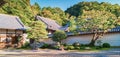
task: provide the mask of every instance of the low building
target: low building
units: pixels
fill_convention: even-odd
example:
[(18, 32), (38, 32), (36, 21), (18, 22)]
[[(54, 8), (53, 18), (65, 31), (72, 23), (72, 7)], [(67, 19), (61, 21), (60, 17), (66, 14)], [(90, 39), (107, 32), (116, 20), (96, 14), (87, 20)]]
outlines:
[(40, 16), (36, 16), (36, 19), (43, 22), (44, 23), (45, 23), (47, 28), (45, 29), (47, 30), (49, 35), (54, 33), (56, 30), (60, 30), (67, 31), (68, 27), (68, 25), (64, 26), (60, 26), (56, 21), (51, 19), (42, 17)]
[(26, 30), (24, 25), (19, 18), (20, 17), (3, 14), (0, 14), (0, 48), (5, 48), (7, 46), (13, 46), (17, 44), (18, 44), (19, 39), (23, 40), (22, 41), (21, 44), (24, 40), (24, 35), (23, 37), (24, 33), (25, 29)]

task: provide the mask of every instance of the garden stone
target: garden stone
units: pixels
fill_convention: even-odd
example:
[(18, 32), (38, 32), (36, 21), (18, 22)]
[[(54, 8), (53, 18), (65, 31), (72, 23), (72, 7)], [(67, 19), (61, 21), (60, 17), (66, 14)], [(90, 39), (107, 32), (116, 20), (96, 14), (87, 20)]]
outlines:
[(43, 42), (39, 42), (37, 45), (39, 48), (43, 46), (45, 43)]
[(35, 42), (31, 44), (30, 45), (33, 50), (37, 50), (39, 47), (38, 48), (38, 44), (39, 43)]

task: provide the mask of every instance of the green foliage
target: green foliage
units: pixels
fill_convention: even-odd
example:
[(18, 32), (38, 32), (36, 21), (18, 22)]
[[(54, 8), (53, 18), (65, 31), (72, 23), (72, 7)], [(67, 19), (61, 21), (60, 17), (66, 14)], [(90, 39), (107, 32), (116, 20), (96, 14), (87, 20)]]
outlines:
[(118, 4), (116, 4), (112, 5), (112, 4), (104, 2), (98, 3), (97, 1), (94, 1), (90, 2), (79, 2), (79, 3), (74, 5), (66, 10), (65, 12), (66, 12), (72, 15), (77, 17), (81, 15), (82, 15), (83, 11), (83, 10), (88, 11), (94, 10), (105, 11), (110, 12), (114, 14), (118, 17), (120, 16), (120, 9), (119, 11), (120, 7)]
[(97, 46), (94, 48), (99, 49), (103, 48), (101, 47), (103, 46)]
[(20, 48), (23, 49), (30, 49), (30, 44), (31, 43), (27, 42)]
[(24, 24), (28, 26), (31, 21), (34, 20), (33, 16), (34, 18), (34, 14), (32, 12), (29, 0), (5, 0), (6, 3), (0, 8), (0, 13), (8, 14), (13, 15), (19, 16), (21, 20), (22, 20)]
[(78, 42), (76, 42), (72, 44), (74, 47), (79, 47), (80, 45), (80, 43)]
[(54, 49), (59, 49), (61, 47), (57, 46), (52, 46), (49, 48)]
[[(70, 15), (64, 12), (64, 11), (57, 7), (52, 8), (50, 7), (46, 7), (40, 8), (39, 4), (37, 3), (36, 3), (32, 5), (30, 5), (30, 0), (0, 0), (0, 13), (8, 14), (13, 15), (19, 16), (20, 18), (26, 26), (30, 26), (29, 25), (32, 20), (33, 22), (35, 18), (33, 18), (37, 15), (38, 15), (48, 18), (52, 19), (56, 21), (57, 21), (57, 23), (61, 25), (65, 25), (68, 21), (70, 19), (72, 19), (68, 17), (70, 16)], [(73, 20), (73, 15), (72, 17)]]
[(67, 36), (65, 32), (63, 31), (57, 30), (59, 31), (54, 32), (52, 38), (53, 41), (60, 42), (60, 44), (62, 40), (66, 39)]
[(50, 44), (45, 43), (42, 47), (39, 47), (44, 49), (46, 48), (51, 49), (59, 49), (59, 46), (57, 46)]
[(79, 28), (83, 31), (92, 31), (96, 29), (97, 31), (101, 30), (106, 31), (108, 29), (114, 28), (116, 24), (117, 20), (116, 16), (115, 15), (105, 11), (99, 11), (94, 10), (90, 11), (84, 11), (82, 15), (83, 16), (78, 17), (78, 21), (77, 19), (78, 23), (77, 21), (78, 24), (77, 24)]
[(74, 49), (79, 50), (81, 48), (79, 47), (74, 47)]
[(0, 7), (4, 5), (6, 2), (5, 0), (0, 0)]
[(69, 44), (64, 43), (63, 46), (67, 46)]
[(35, 4), (31, 6), (32, 10), (32, 11), (34, 14), (35, 15), (40, 15), (41, 13), (41, 9), (38, 3), (35, 3)]
[(69, 30), (72, 32), (75, 32), (76, 30), (76, 21), (73, 19), (71, 19), (70, 22)]
[[(76, 4), (69, 8), (64, 12), (69, 13), (70, 15), (75, 16), (78, 18), (77, 22), (80, 22), (78, 24), (80, 24), (80, 25), (77, 25), (81, 31), (82, 30), (82, 31), (90, 31), (90, 29), (92, 26), (96, 25), (96, 27), (98, 26), (98, 28), (100, 28), (100, 29), (102, 28), (105, 29), (105, 30), (108, 29), (108, 25), (110, 28), (112, 28), (116, 26), (116, 24), (120, 24), (120, 22), (117, 22), (117, 21), (120, 21), (120, 19), (117, 19), (120, 16), (120, 10), (119, 9), (120, 9), (120, 6), (116, 4), (113, 5), (108, 3), (102, 2), (102, 3), (99, 3), (95, 1), (94, 2), (80, 2), (81, 3)], [(79, 31), (78, 29), (74, 30), (74, 27), (75, 27), (74, 24), (73, 25), (70, 25), (70, 29), (71, 31), (76, 32), (76, 30)], [(103, 22), (103, 24), (102, 24), (103, 26), (98, 26), (99, 24), (101, 24), (101, 23), (99, 23), (99, 22), (101, 22), (101, 21), (105, 21), (106, 23)], [(88, 22), (88, 21), (86, 21), (86, 19), (93, 19)], [(76, 22), (74, 20), (71, 23)], [(94, 24), (94, 25), (92, 25), (90, 23), (91, 22), (92, 24)], [(82, 25), (82, 28), (81, 28), (81, 25)], [(94, 23), (96, 23), (95, 25)], [(98, 24), (97, 26), (96, 24)], [(86, 25), (88, 25), (87, 27)], [(108, 24), (108, 23), (110, 23)], [(102, 27), (100, 28), (100, 27)], [(97, 19), (97, 20), (96, 20)], [(115, 20), (114, 19), (115, 19)], [(70, 21), (71, 21), (71, 20)], [(114, 21), (113, 21), (114, 20)], [(108, 22), (107, 22), (108, 21)], [(97, 23), (98, 22), (98, 23)], [(90, 26), (89, 26), (90, 25)], [(84, 28), (83, 28), (84, 27)], [(89, 27), (89, 28), (88, 28)], [(87, 29), (86, 29), (87, 28)], [(73, 30), (74, 30), (74, 31)]]
[(110, 48), (110, 44), (108, 43), (103, 43), (102, 47), (105, 48)]
[(49, 48), (51, 46), (49, 44), (45, 44), (40, 48)]
[(71, 15), (67, 14), (59, 8), (57, 7), (52, 8), (50, 7), (43, 7), (41, 12), (41, 16), (53, 19), (53, 20), (58, 21), (56, 22), (60, 25), (64, 25), (69, 21), (67, 20), (71, 19), (75, 18), (73, 16), (70, 18), (68, 17)]
[(83, 50), (85, 49), (85, 46), (80, 46), (80, 49)]
[(28, 31), (28, 38), (36, 39), (37, 40), (41, 38), (47, 38), (47, 31), (44, 29), (46, 29), (45, 24), (39, 21), (33, 21), (32, 23), (31, 21), (30, 27), (32, 28), (28, 29), (27, 33)]
[(70, 45), (68, 47), (67, 45), (67, 50), (74, 50), (74, 46)]
[(90, 32), (94, 33), (94, 35), (89, 45), (94, 46), (95, 43), (97, 39), (102, 38), (103, 35), (107, 32), (108, 32), (108, 30), (113, 28), (116, 27), (117, 22), (118, 20), (115, 15), (109, 12), (104, 11), (100, 11), (96, 10), (86, 11), (84, 10), (82, 15), (78, 17), (77, 22), (77, 26), (80, 31), (86, 32)]

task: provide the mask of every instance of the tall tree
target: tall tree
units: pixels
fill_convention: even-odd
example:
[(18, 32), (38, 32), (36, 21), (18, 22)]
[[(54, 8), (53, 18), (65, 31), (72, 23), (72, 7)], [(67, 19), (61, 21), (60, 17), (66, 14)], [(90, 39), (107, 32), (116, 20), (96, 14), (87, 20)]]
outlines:
[(94, 10), (106, 11), (114, 14), (118, 17), (120, 16), (120, 12), (119, 8), (120, 10), (120, 5), (116, 4), (111, 4), (106, 2), (102, 2), (100, 3), (96, 1), (91, 1), (93, 2), (79, 2), (79, 3), (72, 6), (65, 11), (65, 12), (70, 14), (70, 15), (78, 17), (78, 16), (82, 15), (84, 9), (85, 10), (87, 11)]
[(118, 20), (115, 15), (105, 11), (92, 10), (90, 11), (83, 11), (83, 12), (82, 16), (78, 17), (78, 18), (77, 22), (78, 20), (77, 25), (80, 31), (87, 32), (92, 32), (94, 34), (92, 39), (91, 40), (90, 44), (88, 45), (94, 46), (95, 43), (97, 39), (102, 38), (102, 35), (103, 37), (105, 33), (109, 31), (107, 30), (109, 30), (115, 27), (116, 25), (116, 23)]
[(47, 33), (45, 24), (39, 21), (32, 21), (30, 25), (30, 29), (28, 29), (28, 38), (35, 39), (35, 41), (39, 40), (41, 38), (47, 38)]
[(41, 9), (38, 3), (35, 2), (35, 4), (31, 6), (31, 9), (34, 15), (41, 15)]
[(54, 20), (60, 25), (65, 25), (66, 23), (69, 19), (68, 20), (69, 14), (66, 14), (64, 11), (57, 7), (51, 8), (53, 7), (43, 7), (41, 12), (41, 16), (49, 18)]
[(77, 35), (78, 34), (77, 30), (78, 31), (77, 27), (76, 23), (77, 25), (76, 21), (77, 23), (76, 19), (70, 19), (69, 24), (69, 31), (74, 33), (74, 35)]

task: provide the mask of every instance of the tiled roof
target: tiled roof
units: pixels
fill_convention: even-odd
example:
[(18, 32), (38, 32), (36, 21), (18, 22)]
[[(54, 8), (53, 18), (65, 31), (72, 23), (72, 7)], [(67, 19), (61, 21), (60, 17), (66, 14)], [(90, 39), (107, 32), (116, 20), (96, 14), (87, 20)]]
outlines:
[(42, 17), (40, 16), (36, 16), (37, 19), (42, 21), (43, 22), (47, 25), (47, 29), (56, 30), (63, 30), (67, 27), (63, 27), (59, 25), (56, 21), (51, 19)]
[(69, 26), (70, 26), (68, 22), (66, 25), (61, 27), (60, 30), (68, 31), (69, 30)]
[[(116, 27), (109, 30), (108, 33), (115, 32), (120, 32), (120, 26), (116, 26)], [(91, 34), (93, 32), (85, 32), (80, 31), (80, 32), (77, 33), (81, 34)], [(66, 32), (67, 35), (74, 35), (74, 33), (70, 32)], [(102, 31), (101, 30), (101, 32), (102, 32)]]
[(120, 32), (120, 26), (118, 26), (114, 28), (110, 30), (108, 31), (110, 32)]
[(0, 29), (16, 29), (25, 30), (24, 26), (20, 19), (18, 18), (20, 17), (8, 15), (4, 14), (0, 14)]

